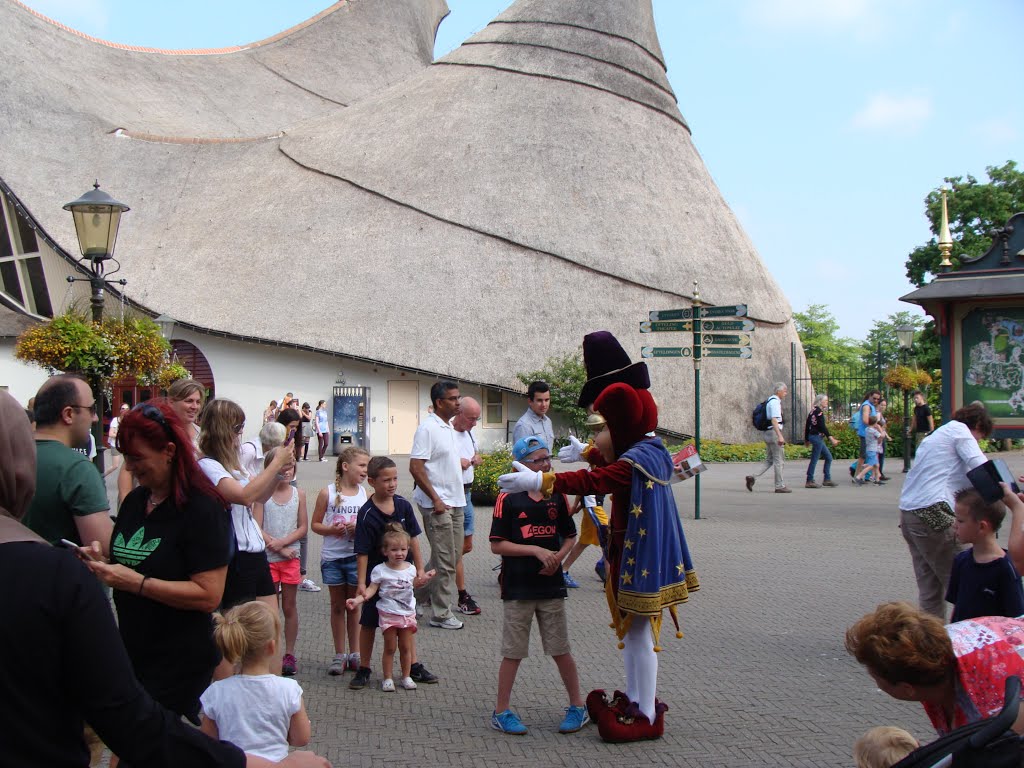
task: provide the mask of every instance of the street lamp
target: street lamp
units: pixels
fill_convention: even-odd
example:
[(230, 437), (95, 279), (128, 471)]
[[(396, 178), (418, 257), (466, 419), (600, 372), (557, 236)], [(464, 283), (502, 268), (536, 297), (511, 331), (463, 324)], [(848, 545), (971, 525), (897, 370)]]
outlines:
[[(903, 442), (903, 473), (909, 472), (911, 467), (911, 435), (909, 409), (909, 390), (903, 389), (903, 425), (904, 429)], [(907, 357), (913, 345), (915, 329), (911, 324), (898, 326), (895, 330), (903, 364), (906, 365)]]
[[(82, 256), (78, 263), (88, 261), (89, 278), (67, 277), (68, 283), (81, 280), (90, 282), (92, 319), (94, 323), (102, 322), (106, 267), (105, 262), (112, 259), (117, 237), (121, 214), (130, 210), (128, 206), (115, 200), (100, 189), (97, 180), (92, 189), (77, 199), (64, 205), (63, 209), (72, 213)], [(99, 418), (93, 426), (93, 432), (97, 453), (95, 462), (100, 472), (104, 472), (103, 417), (106, 411), (102, 383), (97, 377), (92, 383)], [(118, 281), (123, 286), (126, 282), (122, 279)]]
[(166, 341), (170, 342), (172, 339), (176, 322), (174, 318), (165, 314), (161, 314), (154, 321), (159, 327), (161, 335)]

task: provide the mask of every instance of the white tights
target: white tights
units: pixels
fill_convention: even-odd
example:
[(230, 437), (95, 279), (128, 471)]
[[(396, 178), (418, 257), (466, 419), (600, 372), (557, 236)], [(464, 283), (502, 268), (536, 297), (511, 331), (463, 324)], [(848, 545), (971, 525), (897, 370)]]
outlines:
[(626, 693), (630, 701), (637, 703), (641, 712), (653, 723), (655, 718), (655, 701), (658, 665), (657, 655), (654, 650), (654, 645), (650, 622), (642, 617), (636, 616), (633, 620), (629, 629), (623, 640), (624, 645), (623, 656), (626, 680)]

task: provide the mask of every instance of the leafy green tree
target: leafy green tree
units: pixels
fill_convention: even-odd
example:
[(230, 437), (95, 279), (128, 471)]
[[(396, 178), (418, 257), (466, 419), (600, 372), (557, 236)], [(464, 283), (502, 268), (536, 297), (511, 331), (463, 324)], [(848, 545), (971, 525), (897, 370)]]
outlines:
[(517, 378), (527, 387), (533, 381), (542, 380), (548, 383), (551, 389), (551, 410), (565, 415), (575, 434), (580, 435), (586, 434), (585, 429), (587, 411), (577, 406), (581, 389), (587, 378), (581, 350), (577, 350), (561, 357), (550, 357), (541, 369), (517, 374)]
[(858, 359), (858, 343), (854, 339), (836, 337), (840, 326), (825, 304), (812, 304), (803, 312), (794, 312), (793, 318), (806, 358), (810, 361), (825, 365), (854, 365)]
[(869, 368), (877, 368), (879, 362), (877, 356), (880, 348), (882, 371), (900, 361), (900, 354), (896, 327), (903, 325), (912, 325), (917, 331), (914, 342), (916, 347), (920, 333), (925, 324), (924, 317), (911, 311), (900, 311), (888, 316), (887, 320), (876, 320), (861, 347), (861, 358), (865, 366)]
[[(954, 243), (951, 258), (956, 269), (962, 256), (975, 257), (984, 253), (992, 243), (991, 230), (1002, 227), (1013, 214), (1024, 211), (1024, 172), (1018, 170), (1015, 161), (1009, 161), (1001, 167), (986, 167), (989, 182), (979, 182), (974, 176), (945, 178), (945, 183), (950, 191), (946, 193), (950, 232)], [(909, 254), (906, 264), (908, 278), (916, 287), (924, 286), (938, 270), (941, 257), (938, 245), (938, 236), (941, 223), (941, 191), (935, 188), (925, 198), (926, 213), (934, 236), (927, 244), (917, 247)]]

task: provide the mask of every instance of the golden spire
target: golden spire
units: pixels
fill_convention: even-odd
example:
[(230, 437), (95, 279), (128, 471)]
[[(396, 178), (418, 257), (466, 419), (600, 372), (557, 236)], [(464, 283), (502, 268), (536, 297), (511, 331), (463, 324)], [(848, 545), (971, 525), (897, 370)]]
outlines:
[(942, 258), (939, 267), (945, 272), (950, 270), (953, 266), (950, 260), (950, 253), (953, 246), (953, 242), (950, 233), (948, 221), (947, 202), (947, 190), (944, 186), (941, 190), (942, 202), (941, 220), (938, 245)]

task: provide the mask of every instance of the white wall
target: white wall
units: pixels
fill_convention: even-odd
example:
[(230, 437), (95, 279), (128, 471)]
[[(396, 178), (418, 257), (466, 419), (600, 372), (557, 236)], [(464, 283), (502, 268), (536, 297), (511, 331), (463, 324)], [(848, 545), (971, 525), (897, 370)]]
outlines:
[(9, 394), (23, 405), (27, 405), (28, 398), (34, 397), (40, 387), (48, 377), (47, 373), (41, 368), (27, 365), (14, 357), (15, 339), (0, 339), (0, 387), (6, 388)]
[[(388, 446), (388, 380), (413, 380), (419, 383), (419, 417), (421, 422), (428, 412), (430, 387), (437, 379), (329, 355), (244, 342), (196, 333), (176, 326), (173, 338), (189, 341), (201, 350), (209, 362), (214, 376), (217, 396), (237, 401), (246, 413), (246, 424), (243, 440), (255, 439), (260, 428), (263, 411), (272, 399), (279, 401), (288, 390), (303, 402), (308, 401), (314, 408), (319, 399), (327, 400), (330, 413), (333, 391), (339, 370), (344, 371), (346, 387), (370, 387), (367, 423), (371, 454), (386, 454)], [(506, 439), (506, 428), (504, 424), (489, 427), (479, 426), (474, 433), (482, 451)], [(507, 394), (503, 398), (503, 419), (515, 422), (526, 409), (526, 398)], [(460, 387), (460, 392), (482, 402), (481, 387), (467, 384)]]

